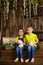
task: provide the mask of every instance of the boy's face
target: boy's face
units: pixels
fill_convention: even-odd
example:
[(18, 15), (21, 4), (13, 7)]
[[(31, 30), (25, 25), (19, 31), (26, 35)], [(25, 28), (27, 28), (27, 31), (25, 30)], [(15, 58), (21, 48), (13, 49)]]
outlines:
[(32, 27), (28, 27), (30, 28), (27, 28), (27, 33), (31, 34), (33, 31)]
[(19, 30), (19, 35), (22, 36), (23, 36), (23, 30), (21, 30), (23, 29)]

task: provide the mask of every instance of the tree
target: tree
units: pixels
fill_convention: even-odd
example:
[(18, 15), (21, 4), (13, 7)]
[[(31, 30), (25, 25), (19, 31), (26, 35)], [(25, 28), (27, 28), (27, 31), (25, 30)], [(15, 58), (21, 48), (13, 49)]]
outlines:
[(34, 16), (37, 16), (37, 12), (38, 0), (31, 0), (32, 5), (33, 3), (33, 8)]
[(31, 0), (29, 0), (29, 18), (31, 18)]

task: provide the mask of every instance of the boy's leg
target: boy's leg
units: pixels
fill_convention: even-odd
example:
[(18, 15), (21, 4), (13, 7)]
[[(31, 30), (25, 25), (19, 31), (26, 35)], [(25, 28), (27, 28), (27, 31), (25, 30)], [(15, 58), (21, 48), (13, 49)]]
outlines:
[(30, 60), (31, 52), (31, 46), (28, 46), (28, 59), (24, 61), (27, 62)]
[(20, 56), (21, 62), (24, 62), (23, 57), (23, 47), (20, 47)]
[(32, 46), (32, 57), (31, 62), (34, 62), (35, 53), (36, 47)]
[(16, 50), (16, 59), (13, 61), (17, 62), (19, 59), (19, 47), (17, 45)]

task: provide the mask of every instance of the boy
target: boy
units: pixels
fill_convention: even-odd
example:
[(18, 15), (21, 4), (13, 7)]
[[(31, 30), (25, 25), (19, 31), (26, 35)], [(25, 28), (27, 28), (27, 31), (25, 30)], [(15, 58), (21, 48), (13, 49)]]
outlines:
[[(26, 62), (30, 61), (30, 62), (34, 62), (35, 50), (38, 42), (38, 38), (37, 38), (36, 34), (33, 33), (33, 29), (30, 25), (30, 27), (27, 27), (27, 33), (29, 33), (25, 35), (25, 42), (28, 48), (28, 59), (24, 61)], [(31, 58), (31, 61), (30, 60)]]
[[(18, 35), (15, 40), (16, 44), (17, 44), (16, 49), (16, 59), (13, 61), (16, 62), (19, 60), (19, 56), (22, 63), (23, 61), (24, 63), (23, 56), (23, 52), (24, 42), (23, 33), (24, 35), (23, 29), (19, 29)], [(20, 57), (19, 55), (20, 52)]]

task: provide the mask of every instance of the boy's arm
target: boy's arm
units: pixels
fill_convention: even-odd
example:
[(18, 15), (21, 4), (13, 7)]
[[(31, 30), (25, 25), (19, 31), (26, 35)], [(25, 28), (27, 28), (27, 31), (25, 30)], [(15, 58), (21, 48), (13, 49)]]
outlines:
[(35, 43), (38, 43), (39, 40), (36, 34), (35, 36)]

